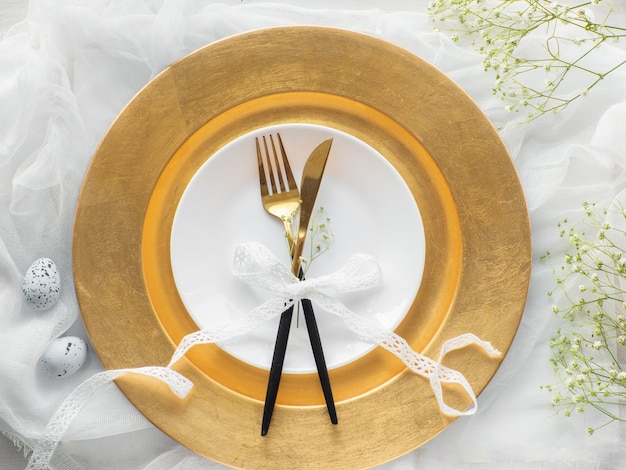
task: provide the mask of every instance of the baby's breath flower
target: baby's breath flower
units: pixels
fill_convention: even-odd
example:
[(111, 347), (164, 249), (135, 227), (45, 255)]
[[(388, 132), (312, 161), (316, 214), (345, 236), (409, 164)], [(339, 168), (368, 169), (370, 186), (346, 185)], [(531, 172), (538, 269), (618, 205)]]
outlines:
[[(604, 70), (596, 70), (579, 65), (582, 60), (599, 51), (606, 41), (612, 42), (626, 35), (626, 28), (609, 24), (608, 20), (613, 10), (609, 7), (609, 12), (596, 22), (593, 6), (608, 0), (592, 0), (584, 3), (541, 0), (503, 0), (499, 1), (471, 0), (440, 0), (428, 4), (428, 11), (437, 31), (445, 31), (450, 34), (452, 41), (461, 43), (464, 37), (484, 58), (484, 69), (496, 72), (496, 82), (492, 91), (504, 101), (506, 110), (516, 112), (523, 108), (529, 121), (544, 114), (560, 111), (585, 95), (610, 73), (625, 64), (626, 60), (618, 58)], [(566, 88), (568, 82), (565, 78), (571, 71), (578, 74), (577, 80), (584, 86), (575, 92)], [(534, 51), (546, 50), (545, 55), (529, 57), (525, 52), (530, 47), (519, 47), (522, 43), (535, 46)], [(562, 53), (569, 44), (575, 48)], [(543, 81), (543, 87), (535, 86)]]
[[(561, 257), (561, 264), (555, 271), (555, 289), (550, 291), (553, 303), (552, 312), (565, 323), (558, 327), (550, 343), (552, 354), (550, 361), (555, 372), (556, 383), (547, 388), (553, 395), (552, 406), (565, 416), (575, 412), (599, 413), (607, 418), (608, 422), (626, 420), (612, 412), (614, 403), (626, 400), (626, 366), (617, 359), (626, 345), (626, 289), (618, 275), (626, 276), (626, 252), (619, 246), (626, 246), (624, 242), (626, 231), (604, 221), (608, 214), (615, 215), (626, 225), (626, 209), (616, 203), (608, 209), (601, 209), (594, 204), (584, 203), (583, 208), (586, 218), (582, 224), (570, 224), (567, 220), (558, 223), (558, 229), (569, 245), (568, 254)], [(549, 260), (551, 255), (547, 254), (543, 260)], [(598, 428), (592, 428), (589, 432), (594, 433)]]
[(309, 234), (308, 238), (309, 244), (309, 250), (308, 257), (304, 256), (302, 258), (304, 274), (310, 267), (312, 262), (330, 249), (334, 241), (334, 237), (329, 227), (330, 219), (326, 216), (324, 207), (320, 207), (317, 212), (313, 217), (312, 225), (309, 229)]

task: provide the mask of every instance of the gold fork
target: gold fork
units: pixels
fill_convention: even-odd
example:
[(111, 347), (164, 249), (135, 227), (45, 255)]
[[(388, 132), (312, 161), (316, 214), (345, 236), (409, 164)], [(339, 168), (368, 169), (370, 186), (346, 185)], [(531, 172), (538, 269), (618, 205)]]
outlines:
[[(292, 217), (298, 211), (300, 204), (300, 194), (289, 163), (280, 134), (277, 134), (282, 160), (282, 171), (273, 137), (269, 136), (273, 157), (270, 156), (266, 136), (262, 137), (265, 154), (263, 159), (258, 137), (256, 143), (262, 204), (264, 208), (268, 213), (282, 221), (285, 229), (285, 233), (289, 244), (290, 253), (292, 252), (294, 241), (291, 224)], [(268, 187), (265, 169), (264, 159), (267, 161), (267, 165), (270, 183)]]
[[(301, 199), (280, 135), (277, 134), (282, 161), (282, 170), (274, 141), (271, 135), (269, 137), (272, 155), (270, 155), (267, 139), (263, 136), (263, 147), (265, 151), (263, 156), (258, 138), (256, 138), (256, 145), (262, 204), (268, 213), (278, 218), (283, 222), (289, 244), (290, 251), (293, 257), (294, 238), (291, 228), (291, 220), (293, 216), (300, 207)], [(267, 434), (276, 399), (289, 332), (293, 306), (281, 315), (267, 389), (261, 433), (263, 436)], [(328, 373), (318, 329), (311, 302), (307, 299), (301, 299), (304, 315), (316, 365), (331, 422), (337, 425), (337, 416)], [(264, 161), (267, 164), (270, 186), (268, 187)], [(288, 182), (285, 186), (285, 177)], [(302, 278), (302, 270), (299, 277)]]

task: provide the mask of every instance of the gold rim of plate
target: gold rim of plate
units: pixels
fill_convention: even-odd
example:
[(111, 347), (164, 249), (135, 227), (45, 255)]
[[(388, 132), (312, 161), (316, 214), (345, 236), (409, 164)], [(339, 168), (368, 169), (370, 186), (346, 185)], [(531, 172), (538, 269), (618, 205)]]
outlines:
[[(73, 245), (75, 284), (81, 312), (92, 343), (106, 369), (167, 365), (181, 337), (198, 329), (177, 294), (170, 263), (170, 232), (177, 205), (190, 179), (206, 160), (231, 141), (254, 130), (283, 123), (307, 123), (329, 126), (357, 137), (381, 153), (403, 177), (421, 210), (426, 238), (426, 256), (423, 280), (409, 312), (396, 330), (415, 350), (436, 360), (444, 341), (465, 332), (475, 333), (505, 354), (515, 336), (526, 300), (531, 266), (530, 226), (523, 192), (511, 158), (492, 125), (470, 98), (445, 75), (415, 55), (382, 40), (355, 32), (319, 27), (281, 27), (240, 34), (206, 46), (165, 69), (130, 102), (106, 133), (89, 166), (77, 205)], [(235, 468), (342, 468), (366, 468), (389, 461), (419, 447), (445, 429), (453, 420), (440, 412), (427, 380), (408, 371), (396, 357), (380, 348), (330, 373), (340, 423), (330, 425), (316, 374), (286, 374), (283, 379), (269, 435), (259, 436), (267, 372), (239, 361), (216, 346), (198, 346), (174, 367), (196, 384), (188, 398), (179, 401), (161, 382), (132, 373), (117, 380), (118, 386), (139, 411), (166, 434), (198, 454)], [(490, 357), (474, 346), (447, 355), (444, 364), (462, 372), (479, 395), (504, 359)], [(462, 410), (471, 404), (458, 388), (444, 386), (445, 400)]]

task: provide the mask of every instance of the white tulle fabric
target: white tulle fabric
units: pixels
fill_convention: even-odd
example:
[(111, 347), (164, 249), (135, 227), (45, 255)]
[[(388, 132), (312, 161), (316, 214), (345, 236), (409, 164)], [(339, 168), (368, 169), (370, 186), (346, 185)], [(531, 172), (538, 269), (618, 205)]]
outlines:
[[(163, 68), (197, 48), (233, 34), (264, 27), (289, 24), (326, 25), (364, 32), (398, 44), (435, 65), (465, 89), (498, 128), (516, 164), (527, 199), (531, 218), (535, 259), (528, 301), (517, 336), (497, 374), (479, 397), (480, 413), (470, 418), (457, 419), (440, 435), (410, 454), (380, 467), (386, 469), (622, 469), (626, 456), (619, 425), (588, 435), (584, 432), (594, 416), (555, 417), (550, 406), (550, 395), (539, 387), (552, 381), (548, 342), (558, 324), (551, 314), (551, 301), (544, 293), (553, 285), (551, 267), (539, 259), (548, 250), (556, 257), (565, 249), (555, 224), (559, 219), (582, 217), (581, 202), (609, 203), (626, 185), (626, 69), (621, 69), (604, 79), (584, 98), (562, 113), (546, 116), (526, 126), (511, 125), (518, 117), (505, 112), (502, 103), (490, 94), (494, 78), (483, 70), (481, 57), (442, 33), (433, 32), (426, 12), (427, 0), (404, 2), (389, 0), (376, 9), (363, 7), (365, 2), (315, 2), (300, 8), (284, 2), (179, 0), (31, 0), (23, 11), (25, 19), (6, 31), (0, 43), (0, 321), (0, 432), (28, 453), (35, 448), (56, 410), (81, 383), (104, 371), (93, 350), (81, 371), (64, 381), (46, 378), (37, 361), (50, 340), (66, 333), (86, 337), (73, 291), (71, 252), (72, 219), (83, 175), (96, 146), (117, 114), (134, 95)], [(53, 455), (50, 466), (53, 470), (164, 469), (204, 470), (224, 467), (195, 455), (157, 430), (131, 406), (114, 385), (104, 385), (76, 416)], [(58, 305), (44, 314), (30, 310), (21, 299), (19, 286), (25, 269), (41, 255), (52, 258), (59, 267), (64, 288)], [(624, 42), (608, 44), (585, 65), (603, 67), (626, 53)], [(2, 460), (3, 469), (25, 468), (27, 461)], [(625, 24), (624, 6), (616, 1), (618, 18)], [(575, 45), (562, 43), (563, 53)], [(11, 12), (0, 20), (4, 28)], [(0, 5), (18, 5), (18, 0)]]
[(51, 459), (59, 443), (73, 420), (86, 404), (91, 397), (106, 385), (118, 378), (129, 373), (139, 374), (151, 377), (161, 381), (168, 385), (173, 394), (182, 399), (186, 397), (193, 385), (188, 379), (167, 367), (148, 366), (146, 367), (103, 371), (92, 376), (80, 385), (67, 397), (56, 411), (48, 423), (42, 435), (37, 442), (27, 466), (27, 470), (48, 470)]

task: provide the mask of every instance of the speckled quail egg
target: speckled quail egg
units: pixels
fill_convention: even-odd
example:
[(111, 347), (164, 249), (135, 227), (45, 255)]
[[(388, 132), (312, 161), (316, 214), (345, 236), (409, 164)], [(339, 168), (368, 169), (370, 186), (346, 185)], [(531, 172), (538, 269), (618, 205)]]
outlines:
[(25, 299), (32, 308), (36, 310), (47, 310), (53, 306), (59, 298), (60, 294), (60, 276), (56, 264), (50, 258), (39, 258), (29, 267), (22, 281), (22, 289)]
[(64, 336), (51, 341), (40, 358), (40, 362), (43, 368), (48, 375), (56, 378), (69, 377), (81, 368), (85, 361), (87, 356), (87, 346), (84, 340), (78, 337), (72, 336)]

